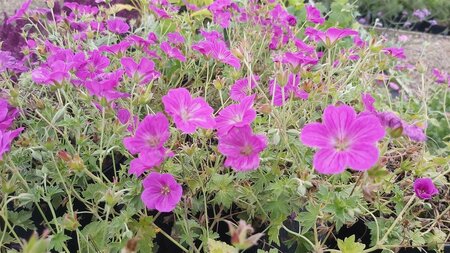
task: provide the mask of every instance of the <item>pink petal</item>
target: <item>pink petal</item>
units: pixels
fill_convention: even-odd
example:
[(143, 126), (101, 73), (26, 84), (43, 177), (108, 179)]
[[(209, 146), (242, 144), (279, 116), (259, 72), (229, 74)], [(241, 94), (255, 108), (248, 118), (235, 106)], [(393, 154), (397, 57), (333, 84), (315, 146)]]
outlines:
[(369, 169), (377, 163), (379, 155), (379, 152), (376, 146), (367, 144), (357, 144), (351, 146), (350, 150), (348, 150), (347, 154), (347, 158), (348, 166), (352, 169), (360, 171), (364, 171)]
[(337, 152), (332, 149), (322, 149), (317, 151), (313, 159), (313, 164), (315, 168), (319, 173), (326, 174), (338, 174), (345, 171), (347, 162), (347, 155), (341, 152)]
[(348, 131), (350, 135), (354, 142), (358, 142), (371, 143), (376, 142), (380, 140), (384, 137), (385, 133), (385, 129), (381, 125), (380, 121), (375, 115), (365, 114), (357, 117), (353, 122)]
[(305, 125), (305, 126), (302, 130), (300, 138), (303, 144), (310, 147), (327, 148), (331, 148), (331, 144), (328, 130), (327, 129), (323, 124), (319, 123), (312, 123)]
[(323, 119), (323, 123), (331, 134), (332, 135), (338, 137), (344, 137), (348, 130), (352, 124), (356, 117), (356, 113), (352, 107), (345, 105), (339, 106), (329, 106), (324, 110)]

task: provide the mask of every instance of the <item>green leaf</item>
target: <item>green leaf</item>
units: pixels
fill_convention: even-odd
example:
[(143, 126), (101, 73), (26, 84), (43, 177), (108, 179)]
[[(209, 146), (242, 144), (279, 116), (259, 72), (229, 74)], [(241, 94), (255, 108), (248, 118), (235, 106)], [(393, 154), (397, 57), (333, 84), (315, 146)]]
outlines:
[(314, 205), (310, 203), (306, 207), (307, 212), (300, 212), (297, 218), (304, 233), (311, 229), (314, 225), (315, 224), (320, 211), (320, 207), (318, 205)]
[(9, 211), (8, 214), (8, 220), (13, 224), (26, 230), (35, 230), (36, 228), (31, 219), (32, 216), (32, 212), (28, 211), (24, 211), (14, 212)]
[(284, 222), (280, 219), (278, 220), (273, 220), (268, 231), (269, 241), (272, 242), (277, 243), (275, 244), (280, 245), (279, 234), (279, 232), (282, 226), (282, 222)]
[(343, 253), (358, 253), (362, 252), (365, 248), (365, 245), (361, 243), (357, 242), (355, 242), (355, 235), (352, 235), (352, 236), (345, 238), (344, 241), (338, 239), (338, 247), (341, 251)]
[(213, 175), (207, 185), (208, 190), (215, 192), (215, 195), (212, 202), (218, 205), (223, 205), (225, 209), (229, 209), (234, 201), (236, 193), (235, 187), (233, 185), (234, 179), (234, 175), (224, 174), (225, 175), (219, 174), (213, 174)]
[(423, 237), (421, 231), (417, 229), (409, 235), (411, 239), (413, 247), (414, 246), (422, 246), (426, 244), (425, 238)]
[(66, 241), (70, 240), (72, 238), (64, 234), (64, 232), (59, 232), (51, 237), (50, 245), (49, 245), (51, 250), (52, 248), (58, 252), (62, 252)]

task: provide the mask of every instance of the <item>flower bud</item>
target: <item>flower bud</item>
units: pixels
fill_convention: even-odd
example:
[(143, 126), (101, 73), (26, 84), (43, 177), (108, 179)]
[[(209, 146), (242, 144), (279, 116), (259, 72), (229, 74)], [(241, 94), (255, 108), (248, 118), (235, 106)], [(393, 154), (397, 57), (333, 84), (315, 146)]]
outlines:
[(258, 112), (268, 115), (269, 114), (272, 112), (272, 106), (269, 104), (263, 104), (258, 108)]
[(401, 127), (398, 127), (394, 129), (393, 128), (390, 132), (390, 136), (394, 138), (398, 138), (398, 137), (402, 136), (403, 131), (403, 127), (399, 126)]
[(244, 58), (244, 56), (240, 48), (235, 48), (231, 49), (232, 54), (241, 60), (245, 59)]
[(1, 190), (2, 188), (2, 193), (6, 194), (10, 194), (14, 192), (15, 192), (16, 188), (16, 183), (13, 177), (11, 180), (7, 181), (6, 182), (3, 178), (2, 181), (1, 180), (2, 184)]
[(107, 205), (111, 207), (115, 206), (118, 202), (119, 201), (118, 196), (112, 189), (108, 189), (105, 193), (104, 197), (103, 198)]
[(84, 162), (83, 161), (80, 157), (79, 155), (74, 155), (74, 156), (68, 163), (69, 168), (72, 170), (79, 172), (83, 171), (85, 168)]
[(46, 2), (49, 9), (53, 9), (54, 7), (54, 0), (47, 0)]
[(61, 150), (62, 151), (58, 151), (57, 156), (61, 159), (66, 162), (69, 162), (72, 158), (70, 154), (65, 151)]
[(136, 238), (131, 238), (131, 239), (127, 241), (126, 245), (123, 249), (122, 247), (121, 253), (136, 253), (137, 251), (138, 238), (134, 237)]
[(253, 227), (245, 222), (244, 220), (240, 220), (238, 226), (229, 221), (226, 221), (229, 227), (229, 232), (231, 237), (231, 241), (232, 245), (239, 249), (245, 250), (257, 244), (257, 241), (265, 234), (261, 233), (258, 233), (251, 236), (250, 236), (254, 231)]
[(75, 231), (80, 225), (77, 218), (77, 213), (73, 213), (75, 214), (72, 216), (68, 214), (65, 214), (61, 223), (62, 227), (70, 231)]
[(213, 83), (214, 87), (218, 90), (222, 90), (224, 86), (224, 84), (222, 80), (221, 79), (217, 79), (213, 81)]

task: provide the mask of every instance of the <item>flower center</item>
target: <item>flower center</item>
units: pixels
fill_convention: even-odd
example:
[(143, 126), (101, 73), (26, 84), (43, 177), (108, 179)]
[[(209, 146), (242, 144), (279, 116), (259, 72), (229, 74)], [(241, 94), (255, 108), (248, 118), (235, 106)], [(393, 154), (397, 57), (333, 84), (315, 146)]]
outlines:
[(350, 141), (346, 138), (345, 137), (341, 138), (336, 138), (334, 144), (334, 148), (339, 151), (343, 151), (347, 150), (350, 145)]
[(186, 108), (182, 108), (181, 111), (181, 117), (183, 121), (187, 121), (191, 118), (190, 117), (188, 110)]
[(91, 73), (95, 73), (96, 71), (96, 66), (92, 63), (88, 63), (88, 71)]
[(162, 186), (161, 190), (161, 194), (164, 195), (168, 195), (170, 193), (170, 189), (167, 185), (163, 185), (165, 186)]
[(246, 145), (240, 150), (240, 154), (247, 156), (251, 154), (252, 154), (253, 150), (253, 149), (251, 145)]
[(149, 136), (147, 142), (151, 147), (157, 147), (160, 141), (158, 137), (156, 136)]
[(238, 114), (234, 116), (233, 119), (234, 123), (238, 123), (242, 122), (243, 118), (243, 115), (239, 114)]

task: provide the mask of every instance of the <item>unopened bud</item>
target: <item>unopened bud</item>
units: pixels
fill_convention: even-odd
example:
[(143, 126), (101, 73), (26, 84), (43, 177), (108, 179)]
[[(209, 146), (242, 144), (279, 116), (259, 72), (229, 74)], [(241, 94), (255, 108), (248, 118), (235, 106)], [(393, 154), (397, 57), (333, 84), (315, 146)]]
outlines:
[(47, 5), (49, 9), (53, 9), (54, 7), (54, 0), (47, 0), (46, 3), (47, 1)]
[(258, 108), (258, 112), (268, 115), (269, 114), (272, 112), (272, 106), (269, 104), (263, 104)]
[(69, 168), (75, 171), (80, 172), (84, 170), (85, 168), (83, 160), (81, 159), (79, 155), (75, 155), (68, 163)]
[(398, 137), (402, 136), (403, 131), (403, 127), (397, 127), (399, 128), (392, 129), (390, 132), (390, 136), (394, 138), (398, 138)]
[(72, 216), (69, 214), (65, 214), (63, 219), (62, 222), (62, 226), (66, 229), (70, 231), (75, 231), (80, 225), (79, 221), (78, 223), (77, 213), (73, 213), (75, 214)]

